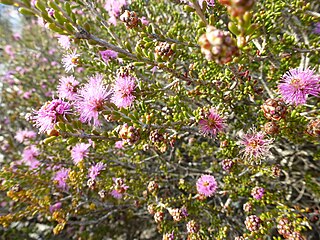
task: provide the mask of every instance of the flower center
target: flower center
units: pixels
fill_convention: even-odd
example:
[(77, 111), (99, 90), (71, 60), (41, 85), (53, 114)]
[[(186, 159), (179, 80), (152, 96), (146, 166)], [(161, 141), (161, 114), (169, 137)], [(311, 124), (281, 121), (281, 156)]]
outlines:
[(296, 89), (301, 89), (303, 87), (303, 83), (302, 83), (300, 78), (293, 78), (290, 83), (291, 83), (292, 86)]
[(76, 57), (74, 57), (71, 59), (71, 63), (75, 65), (78, 65), (79, 63), (79, 59)]
[(99, 111), (103, 110), (103, 106), (104, 102), (103, 100), (93, 100), (92, 103), (94, 105), (94, 109), (97, 111)]
[(216, 126), (216, 121), (213, 119), (208, 119), (208, 126), (211, 128), (215, 128)]
[(251, 140), (248, 145), (253, 148), (257, 148), (259, 144), (259, 141), (257, 140)]
[(203, 184), (203, 186), (207, 187), (208, 185), (209, 187), (209, 182), (207, 181), (206, 180)]

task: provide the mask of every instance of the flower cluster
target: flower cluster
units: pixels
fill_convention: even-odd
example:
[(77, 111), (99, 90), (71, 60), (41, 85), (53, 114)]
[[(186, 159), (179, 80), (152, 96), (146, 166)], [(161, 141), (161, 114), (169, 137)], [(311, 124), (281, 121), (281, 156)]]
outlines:
[(252, 197), (258, 200), (261, 200), (263, 197), (265, 193), (265, 189), (261, 187), (256, 187), (252, 189), (251, 193)]

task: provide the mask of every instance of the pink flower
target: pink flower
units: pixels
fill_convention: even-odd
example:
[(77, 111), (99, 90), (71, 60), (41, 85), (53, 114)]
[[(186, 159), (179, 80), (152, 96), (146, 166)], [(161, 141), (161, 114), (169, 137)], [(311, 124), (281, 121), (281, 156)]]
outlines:
[(22, 162), (23, 162), (32, 169), (37, 168), (40, 164), (36, 157), (40, 154), (39, 150), (33, 145), (32, 145), (25, 148), (22, 154)]
[(88, 176), (92, 179), (95, 180), (98, 175), (99, 175), (101, 171), (105, 169), (106, 165), (104, 163), (100, 162), (96, 164), (95, 165), (90, 167)]
[(218, 134), (216, 133), (222, 132), (225, 128), (226, 127), (224, 121), (224, 120), (214, 108), (211, 108), (204, 118), (203, 118), (199, 121), (200, 129), (204, 134), (212, 134), (210, 135), (215, 136)]
[(13, 51), (12, 50), (12, 46), (11, 45), (7, 45), (4, 47), (4, 51), (8, 56), (9, 54), (10, 58), (14, 58), (14, 54), (15, 55)]
[(145, 16), (144, 16), (140, 18), (142, 24), (144, 25), (148, 25), (149, 23), (149, 22)]
[(122, 149), (124, 144), (124, 143), (122, 140), (120, 141), (115, 142), (115, 148), (120, 149)]
[(78, 91), (76, 106), (80, 114), (80, 120), (83, 122), (87, 122), (96, 126), (98, 126), (100, 123), (98, 119), (99, 113), (102, 110), (105, 103), (111, 94), (112, 93), (103, 83), (103, 76), (99, 74), (95, 74), (97, 75), (91, 77), (88, 83), (86, 84)]
[(61, 208), (62, 204), (61, 202), (58, 202), (52, 205), (50, 205), (49, 209), (52, 214), (53, 212), (59, 210)]
[(136, 79), (134, 77), (130, 76), (118, 76), (115, 83), (113, 88), (113, 92), (114, 92), (112, 97), (111, 100), (116, 106), (120, 108), (123, 107), (125, 108), (131, 106), (135, 98), (132, 94), (135, 88), (135, 83)]
[(196, 185), (198, 193), (207, 197), (209, 197), (213, 195), (216, 192), (217, 188), (217, 183), (214, 177), (210, 175), (202, 175), (197, 181)]
[(71, 44), (70, 43), (70, 38), (68, 36), (64, 35), (60, 35), (58, 39), (58, 42), (61, 47), (66, 50), (68, 50), (69, 49)]
[(282, 77), (282, 81), (278, 86), (280, 92), (283, 98), (286, 103), (296, 105), (300, 105), (305, 104), (307, 99), (308, 95), (318, 96), (320, 92), (320, 84), (319, 82), (320, 78), (314, 74), (314, 71), (310, 69), (306, 69), (304, 70), (300, 68), (296, 68), (288, 71)]
[(57, 183), (59, 188), (63, 190), (66, 190), (67, 188), (67, 184), (66, 182), (68, 178), (69, 170), (70, 169), (62, 168), (58, 171), (57, 171), (53, 179)]
[(108, 62), (111, 60), (109, 59), (113, 59), (117, 58), (118, 54), (118, 53), (112, 50), (106, 50), (104, 51), (100, 51), (101, 56), (105, 63), (108, 64)]
[(245, 149), (243, 150), (245, 157), (250, 158), (248, 159), (255, 158), (260, 158), (267, 155), (269, 151), (270, 147), (270, 145), (273, 141), (274, 140), (265, 139), (265, 136), (263, 132), (255, 132), (255, 130), (251, 129), (249, 133), (245, 134), (240, 142), (241, 144), (245, 146)]
[(265, 189), (261, 187), (254, 187), (251, 192), (252, 197), (258, 200), (261, 200), (265, 193)]
[(55, 10), (52, 8), (46, 8), (46, 10), (49, 16), (53, 17), (54, 16)]
[(65, 114), (69, 114), (69, 111), (71, 107), (70, 104), (59, 99), (55, 99), (53, 100), (48, 102), (39, 109), (39, 110), (34, 112), (35, 116), (34, 115), (33, 119), (35, 123), (35, 126), (39, 128), (39, 132), (44, 132), (53, 129), (57, 121), (58, 116), (64, 116)]
[(15, 41), (17, 41), (21, 40), (21, 34), (19, 33), (14, 33), (12, 36)]
[(80, 55), (76, 53), (76, 50), (74, 50), (74, 51), (68, 54), (65, 54), (63, 58), (62, 57), (62, 62), (65, 68), (65, 71), (68, 72), (72, 70), (72, 72), (77, 65), (78, 67), (79, 61), (79, 57)]
[(18, 142), (22, 143), (23, 142), (27, 139), (27, 140), (34, 139), (36, 137), (36, 133), (34, 131), (28, 130), (18, 130), (15, 136), (15, 138)]
[(60, 98), (64, 98), (71, 101), (74, 100), (77, 92), (77, 88), (79, 84), (79, 83), (73, 76), (69, 76), (67, 77), (61, 77), (59, 80), (58, 93)]
[(86, 157), (87, 157), (89, 152), (89, 148), (91, 145), (92, 144), (78, 143), (72, 148), (71, 153), (71, 157), (73, 161), (76, 165)]
[(121, 199), (123, 196), (123, 195), (129, 187), (126, 185), (125, 184), (123, 179), (121, 178), (113, 178), (114, 184), (112, 188), (114, 189), (109, 193), (113, 196), (113, 197), (117, 199)]
[(116, 26), (116, 19), (120, 14), (122, 8), (128, 5), (126, 0), (106, 0), (104, 7), (105, 9), (108, 13), (110, 18), (109, 18), (108, 22)]

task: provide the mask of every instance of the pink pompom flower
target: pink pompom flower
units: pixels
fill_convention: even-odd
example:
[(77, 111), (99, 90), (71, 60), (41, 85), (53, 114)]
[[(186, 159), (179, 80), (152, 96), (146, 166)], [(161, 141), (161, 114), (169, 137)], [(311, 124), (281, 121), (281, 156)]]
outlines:
[(34, 139), (36, 136), (36, 132), (35, 132), (31, 130), (18, 130), (16, 133), (15, 138), (17, 141), (21, 143), (25, 141), (26, 140)]
[(72, 148), (71, 153), (71, 157), (74, 163), (74, 164), (78, 164), (81, 161), (86, 157), (87, 157), (89, 152), (89, 148), (91, 145), (92, 144), (78, 143)]
[(108, 64), (111, 58), (112, 59), (116, 59), (118, 57), (118, 53), (112, 50), (106, 50), (104, 51), (100, 51), (100, 54), (105, 63)]
[(79, 65), (79, 59), (80, 55), (76, 53), (76, 50), (75, 50), (70, 53), (64, 55), (62, 59), (63, 66), (65, 67), (65, 71), (68, 72), (72, 70), (73, 71), (75, 67)]
[(60, 35), (58, 39), (58, 42), (61, 47), (66, 50), (68, 50), (69, 49), (71, 44), (70, 43), (70, 38), (68, 36), (64, 35)]
[(61, 168), (60, 170), (56, 172), (54, 177), (53, 180), (56, 181), (57, 184), (59, 188), (63, 190), (67, 190), (67, 184), (66, 182), (68, 178), (69, 172), (70, 170), (65, 168)]
[(40, 153), (38, 149), (35, 145), (32, 145), (27, 147), (23, 150), (22, 157), (22, 162), (24, 162), (30, 169), (34, 169), (38, 167), (40, 164), (40, 163), (37, 159), (37, 157)]
[(130, 107), (132, 104), (135, 98), (136, 97), (132, 94), (135, 88), (135, 83), (136, 79), (132, 76), (118, 76), (118, 77), (115, 82), (113, 89), (113, 94), (111, 100), (117, 107), (122, 108)]
[(77, 109), (80, 114), (80, 120), (83, 122), (87, 122), (95, 126), (101, 125), (98, 119), (100, 110), (101, 112), (105, 103), (109, 98), (112, 92), (112, 91), (107, 88), (103, 83), (103, 76), (99, 74), (95, 74), (97, 75), (90, 77), (89, 82), (82, 87), (78, 92), (76, 99), (76, 105)]
[(74, 100), (76, 95), (78, 86), (79, 86), (79, 82), (72, 76), (67, 76), (69, 77), (61, 77), (59, 80), (58, 93), (60, 98), (63, 98), (71, 101)]
[(196, 185), (198, 193), (207, 197), (209, 197), (213, 195), (216, 191), (218, 186), (217, 187), (217, 183), (214, 177), (210, 175), (202, 175), (197, 181)]
[(60, 99), (55, 99), (53, 100), (48, 102), (39, 109), (38, 111), (34, 111), (34, 115), (33, 120), (35, 122), (35, 126), (38, 128), (40, 133), (43, 132), (53, 129), (57, 121), (59, 116), (65, 116), (65, 115), (70, 113), (71, 106), (69, 103), (65, 102)]
[(319, 76), (315, 75), (314, 71), (310, 69), (295, 68), (290, 70), (283, 75), (280, 83), (278, 86), (280, 92), (283, 98), (286, 103), (291, 104), (298, 106), (306, 103), (308, 95), (318, 96), (320, 92), (320, 80)]

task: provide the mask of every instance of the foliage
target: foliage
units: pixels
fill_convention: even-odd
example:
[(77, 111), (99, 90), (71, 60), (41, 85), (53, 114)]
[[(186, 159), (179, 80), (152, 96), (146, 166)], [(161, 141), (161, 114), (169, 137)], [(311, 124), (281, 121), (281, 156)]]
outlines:
[[(13, 239), (160, 239), (230, 239), (319, 239), (319, 144), (320, 128), (318, 95), (320, 91), (319, 58), (318, 1), (291, 0), (287, 1), (238, 1), (232, 0), (206, 1), (140, 0), (58, 1), (0, 0), (2, 4), (13, 5), (23, 16), (21, 32), (5, 23), (0, 27), (1, 64), (1, 147), (3, 156), (1, 176), (1, 197), (2, 207), (0, 219), (2, 237)], [(310, 72), (312, 77), (289, 78), (288, 86), (295, 86), (294, 97), (299, 90), (307, 98), (305, 103), (289, 102), (279, 86), (287, 72), (296, 68)], [(21, 130), (37, 131), (36, 135)]]

